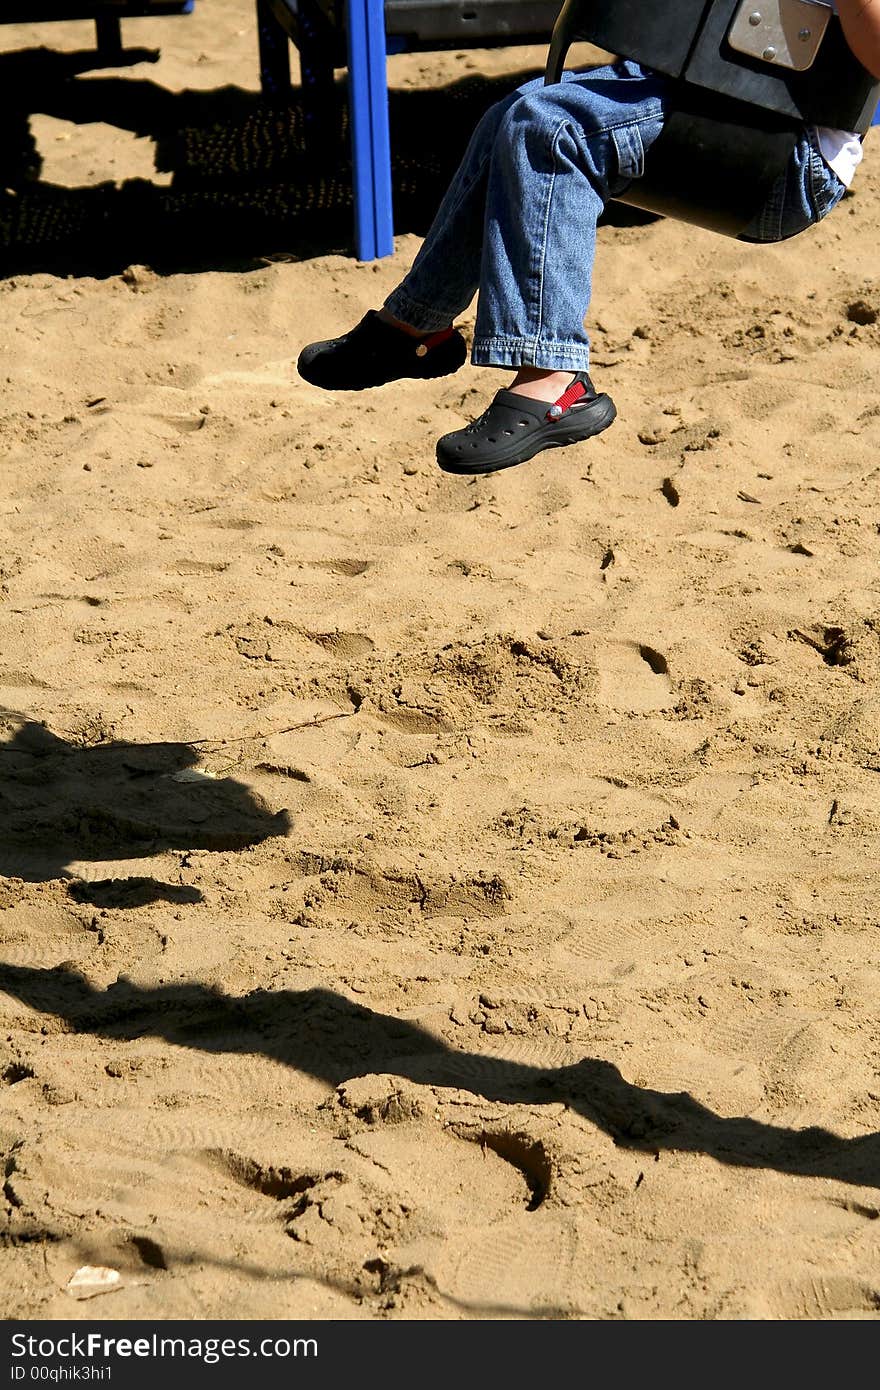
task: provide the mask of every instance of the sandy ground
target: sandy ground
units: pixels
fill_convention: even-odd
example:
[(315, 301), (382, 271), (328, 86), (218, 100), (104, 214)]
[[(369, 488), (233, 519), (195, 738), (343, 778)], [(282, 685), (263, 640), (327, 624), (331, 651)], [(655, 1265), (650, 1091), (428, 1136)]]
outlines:
[[(6, 1173), (0, 1210), (0, 1307), (5, 1318), (876, 1319), (880, 1305), (880, 1110), (876, 864), (880, 826), (880, 610), (878, 606), (878, 137), (873, 137), (851, 197), (817, 230), (777, 249), (751, 248), (670, 222), (602, 228), (591, 323), (596, 382), (615, 397), (620, 419), (601, 439), (478, 482), (439, 474), (433, 440), (471, 415), (502, 379), (488, 369), (332, 401), (296, 378), (291, 363), (303, 343), (348, 326), (393, 286), (420, 243), (402, 234), (393, 260), (362, 266), (345, 253), (163, 275), (143, 266), (97, 278), (34, 271), (0, 280), (3, 495), (0, 541), (0, 870), (0, 1140)], [(172, 91), (258, 85), (248, 0), (210, 0), (191, 18), (131, 26), (164, 50), (149, 79)], [(45, 181), (72, 186), (152, 174), (152, 142), (112, 123), (33, 116)], [(391, 81), (412, 85), (541, 62), (541, 49), (395, 58)], [(120, 1271), (115, 1292), (77, 1302), (66, 1281), (84, 1263)], [(49, 28), (0, 30), (5, 47), (49, 43)], [(60, 25), (50, 41), (80, 47), (83, 29)]]

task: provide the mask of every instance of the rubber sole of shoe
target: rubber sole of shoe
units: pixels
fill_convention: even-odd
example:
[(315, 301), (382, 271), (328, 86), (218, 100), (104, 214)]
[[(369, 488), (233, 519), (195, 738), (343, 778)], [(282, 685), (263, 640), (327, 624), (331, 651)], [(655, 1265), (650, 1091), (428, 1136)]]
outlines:
[(548, 449), (582, 442), (602, 432), (612, 424), (617, 414), (616, 407), (608, 395), (600, 394), (587, 406), (569, 412), (559, 420), (552, 421), (532, 432), (525, 439), (512, 441), (507, 447), (501, 446), (488, 458), (469, 462), (463, 454), (447, 454), (443, 447), (443, 440), (439, 441), (437, 447), (437, 462), (442, 471), (457, 475), (480, 475), (502, 470), (528, 461), (539, 453)]

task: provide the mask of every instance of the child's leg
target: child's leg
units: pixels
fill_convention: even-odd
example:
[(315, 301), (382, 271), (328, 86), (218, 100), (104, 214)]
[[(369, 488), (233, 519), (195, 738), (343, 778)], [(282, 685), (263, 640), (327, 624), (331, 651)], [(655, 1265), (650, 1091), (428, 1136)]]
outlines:
[(310, 344), (301, 351), (297, 366), (301, 377), (328, 390), (358, 390), (405, 378), (427, 379), (452, 373), (462, 366), (468, 354), (463, 336), (451, 327), (455, 318), (471, 301), (478, 287), (485, 204), (487, 170), (499, 126), (508, 108), (519, 98), (516, 91), (487, 111), (475, 129), (462, 163), (452, 180), (411, 270), (380, 312), (371, 311), (351, 331), (338, 338)]
[(449, 185), (410, 271), (385, 301), (384, 310), (393, 318), (424, 333), (432, 333), (447, 327), (471, 302), (479, 286), (486, 202), (487, 176), (498, 132), (508, 111), (520, 98), (523, 88), (494, 104), (478, 122), (463, 158)]
[(597, 221), (610, 197), (643, 172), (645, 152), (661, 132), (664, 118), (664, 83), (643, 73), (634, 63), (619, 66), (563, 76), (563, 81), (551, 87), (536, 86), (524, 92), (505, 114), (494, 145), (489, 175), (479, 303), (472, 359), (476, 364), (579, 371), (588, 369), (589, 347), (584, 321), (590, 299)]
[[(589, 301), (597, 220), (607, 200), (643, 171), (644, 153), (663, 128), (665, 81), (643, 71), (637, 64), (626, 62), (577, 74), (566, 73), (562, 82), (548, 88), (538, 79), (494, 106), (481, 120), (411, 270), (387, 299), (381, 315), (370, 314), (349, 335), (305, 348), (297, 365), (306, 379), (330, 389), (357, 389), (406, 376), (431, 377), (455, 370), (465, 358), (461, 335), (449, 339), (451, 323), (480, 289), (473, 359), (476, 364), (523, 368), (514, 388), (537, 399), (555, 399), (554, 373), (586, 370), (589, 347), (583, 321)], [(559, 379), (560, 394), (569, 379)]]
[[(397, 320), (426, 333), (448, 326), (481, 290), (473, 361), (480, 365), (516, 365), (537, 360), (522, 343), (531, 338), (536, 343), (562, 319), (580, 316), (574, 333), (582, 344), (597, 220), (611, 192), (642, 172), (644, 152), (662, 129), (664, 83), (631, 63), (564, 74), (561, 83), (549, 88), (538, 78), (491, 108), (481, 120), (409, 273), (386, 300), (385, 310)], [(534, 317), (540, 322), (536, 332), (527, 323)], [(534, 303), (545, 299), (545, 313)], [(567, 288), (570, 276), (578, 289)]]
[(559, 85), (529, 88), (508, 110), (498, 130), (488, 176), (479, 304), (471, 359), (477, 364), (520, 368), (510, 388), (498, 392), (479, 420), (438, 440), (437, 459), (443, 470), (474, 475), (522, 463), (544, 449), (588, 439), (610, 425), (616, 414), (609, 396), (597, 394), (588, 374), (589, 342), (583, 321), (589, 304), (597, 222), (608, 200), (643, 172), (645, 153), (662, 131), (666, 111), (664, 82), (629, 62), (581, 74), (566, 74)]

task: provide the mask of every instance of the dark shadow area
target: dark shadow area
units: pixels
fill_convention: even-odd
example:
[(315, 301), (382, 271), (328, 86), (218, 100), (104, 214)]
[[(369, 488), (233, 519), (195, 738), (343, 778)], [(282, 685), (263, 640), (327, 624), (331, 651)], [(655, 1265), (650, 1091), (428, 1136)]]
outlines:
[(167, 850), (238, 849), (290, 831), (290, 818), (285, 810), (273, 815), (248, 789), (231, 778), (213, 778), (190, 771), (199, 759), (196, 749), (184, 743), (135, 744), (118, 741), (86, 747), (64, 741), (41, 724), (7, 715), (3, 720), (8, 738), (0, 744), (0, 874), (33, 882), (68, 877), (68, 891), (76, 901), (107, 907), (139, 907), (160, 899), (177, 904), (201, 901), (200, 890), (143, 876), (88, 882), (71, 878), (66, 868), (71, 862), (139, 859)]
[(101, 908), (134, 908), (148, 905), (160, 899), (171, 903), (185, 905), (203, 901), (203, 894), (196, 887), (163, 883), (151, 877), (135, 876), (119, 880), (101, 880), (89, 883), (79, 880), (70, 881), (67, 892), (73, 901)]
[[(93, 54), (59, 54), (43, 49), (0, 54), (0, 256), (4, 273), (46, 270), (62, 274), (113, 274), (136, 262), (164, 271), (257, 267), (268, 257), (302, 258), (333, 251), (351, 254), (353, 213), (345, 79), (337, 81), (332, 104), (306, 118), (300, 89), (293, 89), (289, 103), (271, 105), (258, 94), (235, 87), (173, 93), (144, 77), (86, 75)], [(435, 89), (393, 90), (389, 93), (395, 232), (424, 234), (478, 120), (489, 105), (538, 72), (531, 70), (498, 78), (471, 76)], [(137, 179), (72, 188), (41, 182), (42, 161), (31, 131), (30, 116), (38, 112), (77, 123), (105, 122), (156, 141), (156, 171), (173, 175), (168, 186)], [(612, 203), (606, 219), (631, 226), (654, 220), (652, 215)]]
[(880, 1133), (847, 1140), (817, 1127), (794, 1130), (743, 1117), (723, 1118), (685, 1093), (664, 1093), (628, 1083), (612, 1063), (590, 1057), (568, 1067), (546, 1069), (451, 1050), (413, 1023), (376, 1012), (328, 990), (253, 992), (237, 999), (197, 984), (168, 985), (149, 990), (122, 980), (103, 991), (95, 989), (79, 974), (65, 967), (50, 970), (0, 964), (0, 988), (35, 1009), (62, 1018), (71, 1030), (124, 1041), (150, 1035), (205, 1052), (263, 1055), (334, 1085), (367, 1073), (389, 1073), (423, 1084), (460, 1088), (492, 1101), (534, 1104), (561, 1101), (610, 1135), (621, 1147), (658, 1155), (665, 1151), (702, 1153), (731, 1166), (770, 1169), (797, 1176), (825, 1177), (860, 1186), (880, 1187)]
[[(432, 1276), (426, 1276), (422, 1266), (401, 1267), (381, 1257), (364, 1263), (362, 1276), (348, 1279), (301, 1265), (276, 1268), (266, 1264), (255, 1264), (238, 1256), (224, 1259), (200, 1249), (186, 1251), (176, 1247), (167, 1256), (158, 1242), (124, 1229), (117, 1232), (115, 1242), (102, 1230), (97, 1237), (86, 1235), (71, 1238), (61, 1229), (16, 1222), (16, 1243), (26, 1241), (48, 1245), (63, 1242), (77, 1254), (69, 1261), (77, 1266), (113, 1260), (113, 1268), (130, 1264), (132, 1249), (146, 1270), (177, 1271), (215, 1269), (238, 1279), (247, 1278), (269, 1285), (275, 1283), (287, 1286), (294, 1280), (322, 1286), (352, 1301), (362, 1302), (365, 1296), (395, 1295), (414, 1276), (422, 1276), (443, 1303), (467, 1313), (475, 1313), (488, 1318), (514, 1318), (534, 1320), (570, 1319), (578, 1312), (569, 1306), (560, 1309), (547, 1304), (538, 1309), (499, 1302), (491, 1303), (456, 1296), (438, 1286)], [(127, 1284), (133, 1272), (136, 1282), (139, 1272), (136, 1266), (129, 1273)]]

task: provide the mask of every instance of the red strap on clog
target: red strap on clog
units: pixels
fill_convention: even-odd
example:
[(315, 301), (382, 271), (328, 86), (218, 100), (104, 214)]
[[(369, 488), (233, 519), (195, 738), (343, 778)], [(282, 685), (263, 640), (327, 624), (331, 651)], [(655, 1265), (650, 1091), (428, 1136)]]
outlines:
[(545, 418), (549, 420), (556, 420), (588, 392), (582, 381), (574, 380), (566, 389), (553, 405), (549, 409)]

